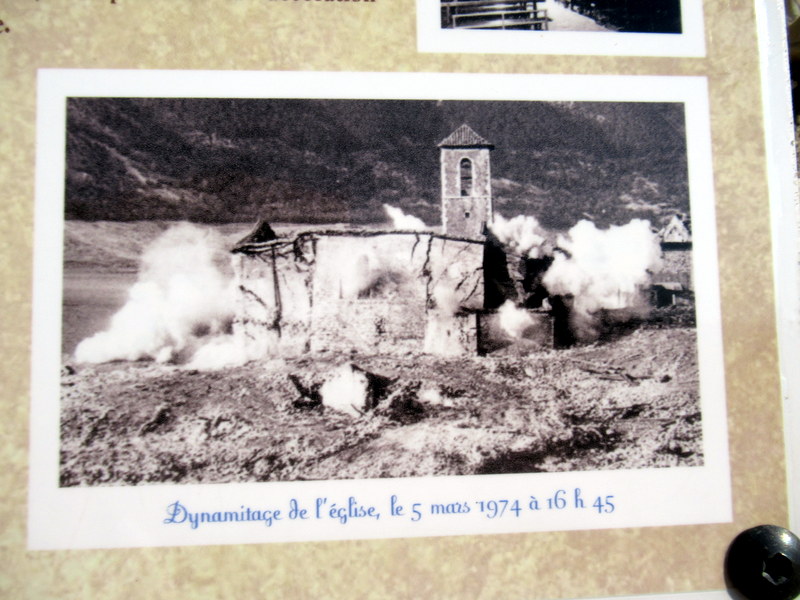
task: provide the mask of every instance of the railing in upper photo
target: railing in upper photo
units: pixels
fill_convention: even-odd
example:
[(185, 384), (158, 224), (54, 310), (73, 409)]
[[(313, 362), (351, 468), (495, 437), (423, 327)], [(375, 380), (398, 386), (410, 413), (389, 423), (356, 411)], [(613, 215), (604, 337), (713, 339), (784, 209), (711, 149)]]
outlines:
[(522, 29), (547, 30), (549, 21), (546, 10), (537, 7), (544, 0), (445, 0), (441, 2), (442, 28), (475, 29)]

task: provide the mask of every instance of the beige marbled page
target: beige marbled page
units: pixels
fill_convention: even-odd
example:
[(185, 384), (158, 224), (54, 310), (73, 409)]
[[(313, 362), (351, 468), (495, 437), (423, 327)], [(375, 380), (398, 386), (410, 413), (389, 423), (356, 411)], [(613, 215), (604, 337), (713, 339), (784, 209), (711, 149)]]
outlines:
[[(558, 598), (703, 590), (723, 588), (722, 562), (727, 545), (738, 531), (760, 523), (788, 524), (764, 143), (757, 43), (753, 0), (708, 0), (704, 1), (707, 51), (706, 58), (421, 54), (416, 51), (415, 0), (376, 0), (370, 3), (273, 0), (8, 0), (0, 4), (0, 17), (9, 31), (0, 34), (0, 111), (3, 121), (0, 156), (3, 195), (0, 201), (0, 316), (0, 379), (2, 460), (0, 514), (0, 595), (11, 598), (257, 597)], [(340, 542), (77, 551), (26, 551), (31, 284), (37, 68), (296, 70), (661, 75), (706, 75), (709, 80), (733, 499), (734, 522), (724, 525)]]

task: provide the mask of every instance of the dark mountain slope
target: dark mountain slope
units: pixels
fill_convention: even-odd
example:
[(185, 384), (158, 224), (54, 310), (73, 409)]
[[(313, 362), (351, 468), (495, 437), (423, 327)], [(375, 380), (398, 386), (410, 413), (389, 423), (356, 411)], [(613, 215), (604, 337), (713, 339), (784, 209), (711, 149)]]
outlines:
[(688, 212), (685, 147), (682, 105), (647, 103), (579, 103), (435, 101), (72, 98), (68, 101), (66, 197), (65, 212), (68, 219), (110, 220), (185, 219), (210, 222), (249, 221), (261, 216), (273, 221), (366, 223), (383, 220), (382, 203), (394, 204), (434, 225), (439, 221), (439, 175), (438, 143), (464, 121), (496, 146), (492, 159), (495, 205), (504, 215), (533, 214), (552, 227), (567, 227), (587, 213), (601, 225), (626, 221), (636, 216), (662, 220), (676, 211)]

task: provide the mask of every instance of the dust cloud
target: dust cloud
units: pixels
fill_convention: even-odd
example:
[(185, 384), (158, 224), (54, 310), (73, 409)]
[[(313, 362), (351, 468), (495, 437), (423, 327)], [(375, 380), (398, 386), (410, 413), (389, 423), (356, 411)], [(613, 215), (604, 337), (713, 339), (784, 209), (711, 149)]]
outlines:
[(426, 224), (419, 218), (405, 213), (399, 208), (384, 203), (383, 208), (390, 220), (394, 229), (404, 231), (421, 231), (427, 229)]
[(557, 245), (561, 252), (555, 252), (553, 264), (544, 275), (543, 282), (551, 294), (564, 296), (571, 295), (574, 299), (574, 309), (584, 313), (590, 313), (602, 309), (619, 309), (633, 307), (642, 302), (642, 289), (650, 282), (650, 275), (660, 264), (660, 247), (656, 233), (651, 230), (650, 222), (643, 220), (635, 219), (622, 226), (613, 226), (604, 230), (599, 229), (591, 222), (583, 220), (570, 229), (568, 233), (558, 237)]
[(530, 258), (539, 258), (552, 254), (553, 249), (552, 244), (548, 242), (550, 236), (546, 230), (542, 227), (534, 216), (520, 215), (506, 220), (502, 215), (496, 214), (489, 228), (498, 240), (512, 253)]
[(81, 341), (75, 351), (75, 360), (82, 363), (101, 363), (122, 360), (130, 361), (151, 360), (161, 363), (184, 364), (194, 368), (212, 369), (246, 362), (248, 353), (237, 344), (231, 332), (236, 295), (230, 256), (220, 235), (210, 229), (182, 223), (167, 230), (148, 247), (142, 255), (137, 282), (129, 290), (127, 302), (112, 318), (107, 329)]
[[(550, 257), (552, 261), (540, 280), (550, 297), (560, 297), (566, 299), (569, 310), (570, 327), (578, 339), (587, 340), (597, 336), (597, 311), (627, 309), (647, 311), (645, 292), (651, 280), (651, 274), (660, 268), (661, 254), (658, 236), (647, 220), (635, 219), (624, 225), (598, 229), (591, 221), (581, 220), (566, 233), (557, 235), (542, 228), (534, 217), (520, 215), (508, 220), (497, 214), (490, 228), (508, 254), (531, 259)], [(519, 337), (531, 319), (524, 310), (508, 300), (499, 310), (501, 327), (512, 337)]]

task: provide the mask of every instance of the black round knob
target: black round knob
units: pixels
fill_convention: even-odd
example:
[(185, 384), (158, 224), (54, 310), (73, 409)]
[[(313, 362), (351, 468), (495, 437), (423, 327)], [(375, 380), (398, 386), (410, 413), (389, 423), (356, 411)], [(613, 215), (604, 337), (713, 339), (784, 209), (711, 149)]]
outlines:
[(737, 536), (730, 545), (725, 560), (725, 573), (728, 585), (745, 600), (793, 600), (800, 595), (800, 538), (782, 527), (771, 525), (761, 525), (744, 531)]

